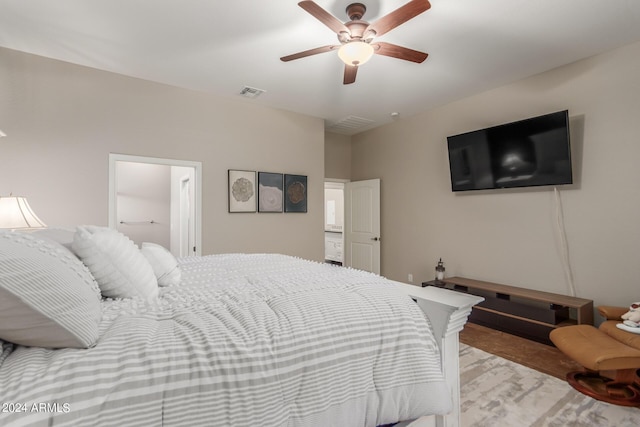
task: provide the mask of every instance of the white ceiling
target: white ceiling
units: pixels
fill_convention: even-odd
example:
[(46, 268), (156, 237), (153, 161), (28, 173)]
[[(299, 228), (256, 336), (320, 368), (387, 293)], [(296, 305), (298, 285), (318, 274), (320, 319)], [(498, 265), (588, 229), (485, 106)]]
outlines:
[[(356, 82), (346, 86), (342, 84), (343, 65), (334, 51), (285, 63), (279, 60), (281, 56), (338, 42), (333, 32), (297, 5), (297, 0), (256, 1), (244, 0), (0, 0), (0, 46), (117, 73), (227, 97), (237, 97), (244, 86), (267, 90), (263, 95), (246, 101), (324, 118), (328, 129), (334, 124), (349, 117), (366, 124), (341, 133), (352, 134), (390, 122), (393, 111), (404, 117), (620, 46), (640, 40), (640, 0), (431, 0), (432, 8), (377, 39), (429, 53), (427, 60), (419, 64), (377, 55), (359, 69)], [(363, 19), (371, 23), (404, 4), (409, 0), (361, 0), (368, 9)], [(350, 0), (315, 0), (318, 4), (343, 22), (348, 21), (345, 10)]]

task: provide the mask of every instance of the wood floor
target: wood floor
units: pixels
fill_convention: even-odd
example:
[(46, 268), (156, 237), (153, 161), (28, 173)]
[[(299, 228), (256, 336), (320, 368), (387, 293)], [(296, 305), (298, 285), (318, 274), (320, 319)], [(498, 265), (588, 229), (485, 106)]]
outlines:
[(460, 333), (460, 342), (523, 365), (560, 379), (565, 380), (566, 373), (575, 370), (582, 370), (581, 366), (566, 356), (555, 347), (533, 341), (468, 322)]

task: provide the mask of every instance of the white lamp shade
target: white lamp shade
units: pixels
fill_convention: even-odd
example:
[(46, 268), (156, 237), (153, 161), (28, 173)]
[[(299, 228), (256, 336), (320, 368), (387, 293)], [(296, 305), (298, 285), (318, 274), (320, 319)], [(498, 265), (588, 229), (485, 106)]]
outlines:
[(9, 196), (7, 197), (0, 197), (0, 229), (19, 229), (42, 228), (47, 226), (34, 214), (25, 197)]
[(374, 54), (374, 48), (368, 43), (361, 41), (352, 41), (341, 46), (338, 51), (338, 55), (343, 62), (348, 65), (354, 65), (358, 66), (367, 62)]

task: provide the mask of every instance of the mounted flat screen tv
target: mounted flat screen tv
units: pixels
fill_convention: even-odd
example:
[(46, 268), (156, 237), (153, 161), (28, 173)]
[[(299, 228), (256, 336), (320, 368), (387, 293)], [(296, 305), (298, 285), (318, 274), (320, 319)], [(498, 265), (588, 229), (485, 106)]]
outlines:
[(452, 191), (482, 190), (491, 189), (572, 184), (572, 173), (568, 111), (566, 110), (541, 116), (452, 136), (447, 138)]

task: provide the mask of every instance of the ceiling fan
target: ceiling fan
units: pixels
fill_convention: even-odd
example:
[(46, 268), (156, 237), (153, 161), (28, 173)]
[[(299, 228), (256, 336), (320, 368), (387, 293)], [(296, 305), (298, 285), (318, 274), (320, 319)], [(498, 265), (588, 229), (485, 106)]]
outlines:
[(336, 33), (340, 44), (323, 46), (279, 58), (285, 62), (335, 50), (338, 50), (338, 55), (345, 64), (343, 84), (350, 84), (355, 82), (358, 67), (370, 59), (373, 54), (377, 54), (414, 62), (421, 63), (427, 58), (428, 54), (404, 47), (384, 42), (373, 42), (374, 38), (384, 34), (429, 9), (431, 6), (428, 0), (412, 0), (371, 24), (361, 19), (366, 11), (366, 6), (361, 3), (354, 3), (347, 6), (346, 11), (350, 21), (343, 23), (313, 1), (305, 0), (297, 4)]

